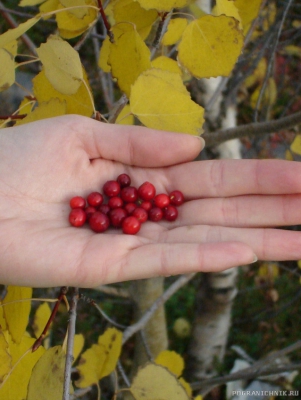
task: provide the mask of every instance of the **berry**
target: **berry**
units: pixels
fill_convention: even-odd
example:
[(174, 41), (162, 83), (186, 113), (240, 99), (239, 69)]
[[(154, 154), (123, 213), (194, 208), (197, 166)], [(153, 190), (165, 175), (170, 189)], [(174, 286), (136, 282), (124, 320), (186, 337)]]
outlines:
[(129, 186), (130, 186), (131, 182), (131, 179), (127, 174), (123, 173), (124, 174), (120, 174), (117, 178), (117, 181), (120, 185), (121, 189), (122, 188)]
[(85, 211), (86, 215), (88, 221), (89, 219), (94, 212), (96, 212), (96, 208), (91, 206), (89, 206), (85, 208)]
[(87, 200), (88, 204), (93, 207), (97, 207), (101, 205), (103, 202), (103, 195), (101, 193), (97, 192), (93, 192), (88, 195)]
[(134, 203), (129, 203), (125, 204), (124, 208), (128, 214), (129, 215), (131, 215), (133, 211), (137, 208), (137, 205)]
[(125, 218), (122, 223), (122, 227), (123, 233), (133, 235), (140, 231), (141, 224), (137, 218), (133, 216), (129, 216)]
[(89, 220), (89, 224), (91, 228), (94, 232), (100, 233), (106, 231), (108, 228), (110, 224), (110, 221), (107, 215), (103, 214), (102, 212), (96, 211), (96, 212), (92, 214)]
[(111, 224), (115, 227), (121, 227), (123, 221), (128, 215), (126, 211), (122, 208), (115, 208), (110, 211), (109, 216)]
[(155, 197), (156, 193), (156, 190), (153, 184), (147, 181), (146, 180), (138, 189), (138, 194), (141, 199), (147, 201), (151, 200)]
[(177, 219), (178, 215), (178, 211), (176, 207), (172, 205), (169, 205), (163, 209), (164, 214), (164, 218), (168, 221), (175, 221)]
[(139, 206), (147, 211), (149, 211), (152, 207), (152, 203), (149, 201), (142, 201)]
[(169, 195), (170, 200), (170, 204), (174, 205), (175, 206), (179, 206), (183, 204), (184, 202), (184, 196), (182, 192), (178, 190), (173, 190)]
[(73, 209), (78, 208), (84, 209), (86, 205), (86, 201), (83, 197), (79, 196), (74, 196), (76, 197), (71, 198), (70, 203), (69, 202), (71, 208)]
[(70, 211), (69, 216), (69, 221), (71, 225), (75, 227), (79, 227), (83, 226), (87, 218), (86, 213), (82, 208), (74, 208)]
[(140, 207), (137, 207), (132, 213), (131, 215), (135, 217), (142, 223), (144, 223), (148, 218), (148, 212), (144, 209)]
[(161, 208), (157, 207), (154, 207), (150, 209), (148, 213), (149, 220), (156, 222), (160, 221), (163, 217), (163, 210)]
[(121, 197), (124, 202), (136, 202), (138, 198), (138, 191), (135, 187), (131, 186), (127, 186), (129, 187), (122, 188), (120, 194)]
[(103, 204), (99, 207), (98, 211), (102, 212), (103, 214), (108, 215), (111, 209), (109, 206), (110, 205), (104, 204)]
[(108, 205), (110, 208), (111, 209), (119, 208), (123, 206), (123, 201), (120, 197), (114, 196), (115, 197), (111, 197), (108, 202)]
[(104, 184), (103, 189), (104, 194), (109, 197), (117, 196), (120, 192), (120, 185), (117, 181), (111, 180), (112, 181), (108, 181)]
[(154, 204), (155, 206), (160, 208), (164, 208), (168, 206), (170, 202), (168, 195), (161, 193), (163, 194), (159, 194), (154, 197)]

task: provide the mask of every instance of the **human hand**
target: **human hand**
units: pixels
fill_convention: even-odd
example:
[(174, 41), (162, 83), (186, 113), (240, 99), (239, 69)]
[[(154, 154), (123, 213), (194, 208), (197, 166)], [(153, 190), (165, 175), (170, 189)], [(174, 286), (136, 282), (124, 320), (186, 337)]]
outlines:
[[(301, 164), (274, 160), (260, 161), (240, 160), (188, 162), (196, 157), (202, 147), (202, 141), (192, 136), (155, 131), (139, 127), (111, 125), (78, 116), (66, 116), (5, 129), (0, 132), (0, 259), (0, 283), (34, 287), (67, 286), (92, 287), (102, 284), (161, 275), (171, 275), (196, 271), (216, 271), (252, 262), (256, 254), (258, 258), (269, 260), (301, 259), (300, 233), (271, 228), (275, 226), (300, 224), (298, 208), (301, 189)], [(167, 192), (177, 188), (183, 192), (187, 200), (179, 209), (179, 219), (172, 223), (145, 223), (136, 236), (120, 234), (116, 229), (97, 235), (88, 228), (75, 229), (68, 223), (69, 199), (75, 195), (86, 195), (92, 191), (100, 190), (105, 181), (113, 179), (123, 172), (128, 173), (136, 186), (147, 180), (155, 184), (158, 191)]]

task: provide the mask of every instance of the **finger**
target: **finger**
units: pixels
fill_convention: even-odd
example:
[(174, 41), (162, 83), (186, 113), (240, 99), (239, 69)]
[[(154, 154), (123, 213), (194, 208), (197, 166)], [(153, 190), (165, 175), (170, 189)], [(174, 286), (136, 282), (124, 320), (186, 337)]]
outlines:
[(202, 225), (200, 226), (196, 225), (176, 228), (161, 235), (161, 239), (169, 243), (173, 243), (181, 240), (188, 243), (193, 242), (197, 239), (202, 243), (214, 243), (240, 241), (250, 246), (259, 260), (273, 261), (292, 260), (301, 260), (301, 232), (267, 228), (267, 229), (256, 228), (252, 229), (244, 228), (231, 228), (215, 226)]
[(192, 160), (198, 155), (204, 146), (204, 142), (201, 138), (189, 135), (156, 130), (143, 127), (100, 123), (100, 122), (87, 118), (71, 116), (75, 120), (71, 122), (76, 129), (85, 149), (91, 159), (100, 158), (117, 161), (128, 165), (148, 167), (158, 167), (171, 165)]
[(174, 224), (178, 226), (193, 225), (201, 225), (199, 224), (239, 227), (265, 227), (288, 226), (301, 224), (301, 215), (300, 211), (301, 195), (297, 194), (295, 195), (281, 195), (267, 196), (263, 195), (259, 196), (254, 195), (248, 196), (241, 196), (221, 198), (214, 198), (189, 201), (179, 208), (179, 216)]
[(169, 187), (175, 187), (183, 191), (184, 195), (189, 199), (204, 197), (224, 197), (248, 194), (278, 194), (301, 193), (301, 163), (282, 160), (214, 160), (212, 161), (201, 161), (172, 167), (168, 171)]
[[(111, 268), (105, 280), (108, 283), (119, 281), (138, 279), (144, 279), (156, 276), (166, 276), (196, 272), (215, 272), (238, 266), (256, 261), (256, 257), (250, 247), (240, 242), (216, 243), (207, 243), (203, 244), (178, 242), (180, 243), (164, 243), (144, 245), (133, 250), (127, 258), (128, 263), (123, 265), (122, 270), (118, 265), (117, 269)], [(115, 274), (118, 270), (118, 275)]]

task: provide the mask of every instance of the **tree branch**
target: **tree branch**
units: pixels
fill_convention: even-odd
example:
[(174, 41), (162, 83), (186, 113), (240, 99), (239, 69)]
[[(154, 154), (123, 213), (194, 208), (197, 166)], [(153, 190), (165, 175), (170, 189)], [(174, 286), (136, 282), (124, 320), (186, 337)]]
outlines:
[(301, 123), (301, 112), (297, 112), (288, 116), (275, 120), (253, 123), (242, 125), (237, 127), (224, 130), (220, 130), (210, 133), (206, 133), (202, 136), (206, 142), (207, 147), (215, 146), (228, 140), (238, 138), (255, 136), (259, 137), (267, 134), (276, 132), (285, 129), (293, 128), (296, 124), (297, 125)]

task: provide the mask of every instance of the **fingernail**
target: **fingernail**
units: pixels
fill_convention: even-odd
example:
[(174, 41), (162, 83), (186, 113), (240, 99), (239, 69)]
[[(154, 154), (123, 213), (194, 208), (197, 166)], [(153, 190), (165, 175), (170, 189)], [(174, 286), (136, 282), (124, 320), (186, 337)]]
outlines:
[(258, 260), (257, 256), (254, 254), (253, 259), (253, 260), (250, 264), (257, 262)]
[(203, 147), (205, 147), (205, 140), (200, 136), (194, 136), (197, 138), (201, 141)]

